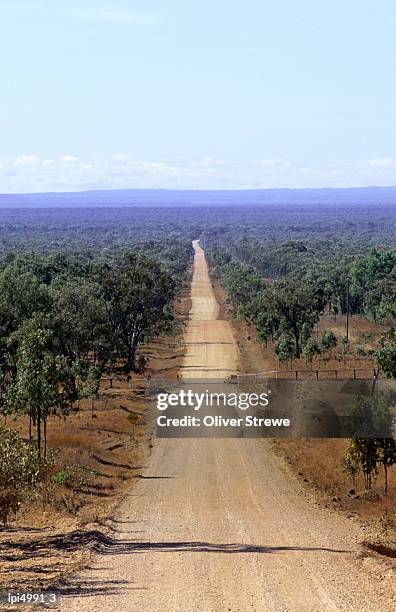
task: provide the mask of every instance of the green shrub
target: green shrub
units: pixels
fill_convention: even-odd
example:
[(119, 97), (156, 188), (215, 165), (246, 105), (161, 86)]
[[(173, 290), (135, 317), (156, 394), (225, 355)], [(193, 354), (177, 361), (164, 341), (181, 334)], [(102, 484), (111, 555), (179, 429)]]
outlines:
[(321, 347), (323, 351), (329, 351), (337, 346), (337, 338), (335, 334), (332, 330), (325, 330), (323, 333), (321, 340)]
[(314, 337), (310, 337), (305, 344), (303, 348), (303, 354), (305, 358), (307, 363), (312, 364), (314, 357), (321, 355), (321, 347), (318, 341)]
[(16, 513), (22, 501), (31, 495), (45, 475), (50, 463), (50, 459), (43, 460), (39, 456), (38, 451), (35, 445), (20, 438), (16, 432), (10, 429), (0, 426), (0, 519), (4, 525), (8, 523), (10, 515)]
[(60, 485), (64, 485), (69, 479), (70, 475), (67, 469), (61, 469), (53, 475), (52, 480), (55, 484)]

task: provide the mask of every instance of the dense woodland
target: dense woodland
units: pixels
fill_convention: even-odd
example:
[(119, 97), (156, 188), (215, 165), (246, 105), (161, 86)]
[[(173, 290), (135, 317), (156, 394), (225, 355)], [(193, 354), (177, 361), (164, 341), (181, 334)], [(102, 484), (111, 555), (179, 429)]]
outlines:
[[(213, 275), (221, 279), (237, 316), (254, 325), (261, 343), (272, 339), (279, 361), (287, 361), (303, 356), (309, 364), (316, 355), (336, 347), (338, 340), (330, 330), (319, 339), (313, 332), (322, 312), (359, 314), (386, 325), (387, 330), (373, 356), (382, 375), (394, 378), (396, 374), (396, 210), (390, 206), (372, 205), (367, 208), (301, 205), (297, 206), (182, 207), (97, 209), (0, 209), (0, 410), (5, 415), (27, 415), (30, 422), (30, 440), (35, 439), (37, 458), (46, 453), (46, 420), (51, 413), (67, 414), (77, 399), (96, 395), (102, 374), (108, 369), (118, 368), (130, 373), (143, 372), (146, 365), (145, 353), (138, 350), (149, 338), (173, 332), (173, 301), (186, 279), (192, 256), (191, 240), (199, 238), (206, 251)], [(0, 437), (0, 508), (10, 494), (10, 456), (14, 465), (29, 454), (29, 465), (36, 465), (30, 446), (16, 441), (14, 433), (2, 431)], [(376, 463), (390, 466), (395, 459), (395, 447), (374, 446), (370, 451)], [(351, 469), (364, 457), (354, 441), (349, 454)], [(348, 338), (343, 338), (343, 351), (348, 352)], [(27, 469), (26, 479), (34, 477)], [(35, 479), (40, 470), (34, 468)]]
[[(266, 210), (260, 217), (260, 211), (256, 209), (237, 224), (230, 224), (205, 230), (201, 239), (209, 258), (213, 274), (221, 278), (231, 300), (235, 314), (255, 324), (259, 338), (265, 343), (270, 338), (275, 341), (275, 351), (282, 362), (303, 356), (311, 362), (314, 356), (334, 347), (336, 340), (331, 332), (325, 333), (321, 341), (314, 337), (313, 331), (322, 313), (340, 314), (360, 314), (375, 322), (380, 322), (392, 329), (395, 317), (396, 276), (396, 214), (392, 208), (378, 206), (360, 210), (342, 207), (335, 209), (324, 206), (319, 209), (301, 206), (292, 210), (285, 207), (276, 210)], [(391, 344), (391, 334), (382, 340), (385, 346)], [(348, 337), (342, 341), (347, 352)]]
[[(41, 247), (33, 251), (20, 248), (4, 253), (0, 274), (0, 377), (1, 393), (0, 410), (5, 414), (27, 414), (34, 429), (40, 454), (42, 437), (46, 441), (45, 429), (47, 416), (56, 412), (66, 414), (78, 399), (96, 394), (104, 370), (117, 368), (129, 373), (143, 372), (146, 362), (144, 353), (137, 354), (138, 347), (154, 336), (171, 333), (173, 328), (173, 301), (185, 277), (192, 253), (190, 240), (171, 240), (159, 231), (159, 239), (153, 231), (151, 241), (143, 241), (131, 251), (127, 242), (119, 246), (116, 237), (104, 257), (102, 252), (96, 258), (86, 250), (83, 235), (79, 236), (81, 242), (75, 249), (65, 241), (61, 250), (48, 253), (45, 234), (39, 233)], [(26, 226), (17, 228), (24, 235)]]
[[(52, 287), (53, 282), (64, 284), (58, 277), (98, 278), (97, 270), (110, 266), (118, 267), (125, 254), (132, 251), (155, 262), (170, 276), (175, 287), (180, 285), (191, 255), (191, 239), (200, 238), (209, 259), (213, 274), (220, 277), (231, 299), (235, 314), (256, 325), (258, 337), (265, 343), (269, 338), (276, 341), (275, 349), (280, 360), (298, 358), (303, 354), (309, 362), (320, 350), (333, 347), (335, 340), (329, 333), (319, 342), (312, 336), (314, 328), (322, 312), (360, 314), (393, 327), (396, 286), (396, 211), (392, 205), (324, 205), (319, 207), (306, 204), (292, 205), (189, 207), (66, 209), (18, 209), (0, 210), (0, 261), (6, 275), (14, 275), (15, 271), (44, 266), (49, 268), (47, 280), (38, 272), (39, 280)], [(45, 263), (29, 264), (38, 254)], [(390, 336), (383, 341), (389, 346)]]
[(80, 208), (0, 209), (0, 252), (2, 257), (11, 252), (19, 252), (23, 250), (36, 250), (42, 252), (84, 252), (94, 258), (107, 257), (118, 250), (130, 249), (147, 241), (168, 239), (172, 241), (198, 238), (202, 236), (222, 244), (245, 246), (243, 259), (256, 266), (261, 258), (272, 249), (286, 244), (290, 241), (303, 241), (317, 253), (324, 253), (328, 250), (342, 252), (347, 256), (366, 252), (371, 246), (396, 247), (396, 211), (393, 205), (347, 206), (278, 205), (252, 206), (246, 203), (240, 206), (211, 206), (128, 208)]

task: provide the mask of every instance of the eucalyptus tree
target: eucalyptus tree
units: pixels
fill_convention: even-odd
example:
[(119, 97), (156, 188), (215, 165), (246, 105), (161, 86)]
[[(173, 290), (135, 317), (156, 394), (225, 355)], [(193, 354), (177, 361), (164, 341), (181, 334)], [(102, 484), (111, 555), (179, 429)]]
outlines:
[(61, 384), (62, 380), (62, 364), (54, 350), (54, 337), (52, 331), (43, 327), (40, 322), (33, 319), (25, 324), (20, 330), (20, 340), (17, 351), (16, 373), (7, 390), (7, 402), (10, 409), (17, 412), (28, 415), (36, 427), (38, 451), (41, 455), (42, 425), (44, 425), (44, 454), (46, 454), (46, 426), (47, 418), (51, 411), (64, 405), (64, 391)]
[(172, 310), (172, 301), (175, 295), (175, 284), (170, 275), (162, 269), (159, 263), (139, 253), (133, 252), (127, 254), (119, 265), (112, 267), (105, 265), (99, 270), (99, 277), (101, 285), (101, 292), (100, 299), (105, 310), (108, 329), (111, 334), (112, 342), (120, 358), (126, 359), (126, 366), (129, 371), (136, 371), (140, 368), (136, 356), (137, 346), (147, 338), (169, 331), (173, 319)]
[(275, 282), (268, 288), (265, 294), (266, 298), (262, 306), (271, 314), (274, 327), (284, 333), (290, 334), (294, 340), (294, 354), (295, 358), (299, 358), (301, 354), (303, 333), (311, 332), (318, 321), (321, 312), (325, 304), (325, 297), (321, 289), (293, 279), (287, 279)]

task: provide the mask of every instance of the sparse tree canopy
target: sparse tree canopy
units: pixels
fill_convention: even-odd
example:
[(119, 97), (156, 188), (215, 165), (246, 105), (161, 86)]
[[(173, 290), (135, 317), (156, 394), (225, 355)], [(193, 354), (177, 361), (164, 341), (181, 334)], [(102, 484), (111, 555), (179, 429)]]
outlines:
[(8, 389), (7, 396), (9, 409), (28, 414), (37, 428), (37, 436), (39, 455), (41, 450), (41, 429), (43, 421), (45, 425), (50, 410), (59, 407), (62, 402), (62, 397), (60, 364), (54, 351), (53, 336), (50, 330), (43, 328), (37, 321), (33, 320), (26, 323), (19, 331), (21, 338), (17, 353), (17, 372), (15, 377)]

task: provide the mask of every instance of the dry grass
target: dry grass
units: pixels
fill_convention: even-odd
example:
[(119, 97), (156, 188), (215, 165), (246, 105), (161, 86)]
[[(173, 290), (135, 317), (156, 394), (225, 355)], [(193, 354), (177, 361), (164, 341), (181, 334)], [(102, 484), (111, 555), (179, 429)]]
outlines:
[[(304, 358), (296, 359), (291, 363), (280, 363), (274, 352), (274, 345), (270, 340), (266, 346), (257, 341), (255, 328), (242, 321), (233, 320), (230, 304), (227, 305), (226, 295), (219, 283), (214, 283), (216, 296), (220, 303), (225, 302), (224, 314), (232, 323), (234, 331), (241, 353), (244, 372), (248, 373), (278, 371), (283, 371), (287, 377), (287, 372), (298, 370), (302, 377), (316, 377), (316, 371), (337, 370), (342, 378), (353, 377), (353, 370), (356, 369), (357, 377), (372, 378), (375, 364), (371, 357), (361, 355), (361, 350), (367, 352), (378, 347), (378, 342), (381, 335), (386, 329), (382, 326), (373, 324), (360, 316), (350, 317), (349, 326), (350, 349), (345, 356), (342, 350), (342, 340), (346, 332), (346, 316), (323, 315), (317, 327), (316, 333), (319, 339), (325, 330), (332, 330), (338, 338), (338, 347), (327, 354), (322, 355), (319, 359), (314, 359), (312, 365), (307, 364)], [(326, 376), (333, 378), (335, 373), (329, 372)]]
[[(48, 447), (54, 454), (55, 460), (52, 475), (64, 469), (70, 475), (64, 484), (52, 483), (35, 503), (24, 506), (11, 527), (0, 529), (0, 588), (44, 588), (84, 563), (89, 555), (89, 547), (84, 534), (112, 529), (110, 518), (119, 501), (137, 478), (150, 452), (151, 444), (144, 424), (144, 379), (135, 375), (130, 389), (126, 377), (115, 373), (112, 388), (107, 377), (102, 380), (99, 399), (95, 400), (93, 410), (90, 400), (80, 402), (79, 410), (66, 418), (50, 417), (47, 425)], [(175, 378), (182, 359), (182, 345), (179, 337), (155, 339), (143, 348), (143, 352), (151, 359), (146, 373), (154, 377), (163, 376)], [(12, 420), (8, 419), (7, 425), (16, 429), (23, 438), (28, 436), (28, 421), (25, 417)], [(182, 323), (187, 316), (190, 305), (188, 297), (181, 295), (177, 303), (177, 316)]]
[[(276, 452), (287, 460), (294, 473), (311, 488), (315, 490), (324, 503), (335, 506), (349, 513), (355, 514), (365, 520), (373, 521), (390, 537), (396, 537), (396, 467), (391, 468), (389, 476), (389, 494), (385, 497), (383, 475), (381, 471), (373, 484), (373, 494), (368, 494), (364, 491), (363, 478), (358, 475), (355, 487), (349, 476), (343, 471), (342, 460), (344, 456), (347, 442), (345, 439), (300, 439), (289, 438), (273, 440), (273, 445)], [(371, 377), (376, 364), (369, 358), (356, 355), (358, 346), (366, 350), (377, 347), (378, 340), (384, 329), (371, 323), (359, 315), (350, 319), (351, 352), (344, 358), (339, 348), (332, 354), (313, 362), (312, 370), (341, 369), (345, 368), (362, 370), (367, 369), (367, 374), (362, 371), (359, 375)], [(280, 365), (274, 354), (273, 346), (270, 342), (266, 348), (255, 339), (255, 329), (240, 321), (232, 321), (234, 332), (240, 349), (242, 371), (254, 373), (275, 370), (287, 370), (287, 366)], [(332, 329), (340, 340), (345, 334), (345, 317), (322, 316), (318, 329), (320, 336), (325, 329)], [(309, 372), (310, 368), (303, 359), (293, 361), (293, 368), (307, 372), (306, 377), (310, 376)], [(218, 298), (224, 298), (224, 292), (221, 287), (216, 287)], [(356, 495), (347, 495), (353, 487), (356, 491)], [(228, 318), (232, 319), (229, 307), (226, 311)]]
[[(356, 514), (365, 519), (374, 519), (383, 530), (390, 536), (396, 536), (396, 466), (389, 471), (389, 490), (388, 495), (384, 495), (384, 479), (382, 469), (374, 480), (372, 492), (365, 492), (362, 475), (358, 475), (354, 484), (348, 475), (343, 471), (342, 460), (344, 456), (347, 444), (345, 439), (291, 439), (273, 440), (273, 444), (277, 453), (285, 458), (296, 475), (310, 486), (315, 488), (325, 503), (330, 503), (342, 509)], [(354, 490), (353, 494), (349, 493)]]
[[(335, 377), (334, 371), (337, 370), (338, 376), (343, 378), (352, 377), (355, 369), (357, 377), (369, 378), (373, 376), (375, 363), (369, 356), (362, 356), (358, 354), (358, 347), (362, 347), (366, 351), (377, 346), (377, 342), (380, 335), (380, 329), (373, 338), (370, 333), (370, 340), (365, 339), (365, 342), (352, 340), (349, 352), (344, 356), (341, 347), (342, 334), (338, 333), (339, 345), (336, 349), (313, 360), (312, 365), (308, 364), (303, 357), (299, 359), (294, 359), (292, 363), (283, 363), (279, 362), (274, 352), (274, 345), (270, 340), (266, 346), (260, 344), (255, 338), (255, 328), (239, 321), (233, 323), (238, 338), (241, 351), (245, 353), (245, 360), (251, 373), (260, 372), (281, 371), (286, 373), (296, 370), (307, 377), (316, 375), (316, 370), (331, 378)], [(319, 335), (326, 329), (330, 329), (325, 320), (321, 320), (319, 328)]]
[[(72, 475), (63, 485), (52, 483), (45, 489), (45, 494), (33, 504), (25, 507), (10, 528), (0, 530), (0, 586), (4, 588), (29, 586), (37, 588), (50, 584), (66, 571), (77, 568), (86, 558), (87, 553), (81, 546), (68, 550), (52, 546), (53, 536), (64, 538), (77, 529), (93, 527), (97, 523), (106, 524), (106, 517), (110, 516), (118, 501), (139, 473), (149, 451), (149, 441), (145, 438), (144, 423), (140, 419), (142, 407), (140, 398), (136, 399), (133, 390), (123, 391), (122, 402), (130, 411), (137, 410), (137, 417), (132, 424), (128, 418), (130, 414), (119, 407), (121, 397), (108, 395), (107, 409), (92, 413), (90, 409), (70, 416), (65, 420), (52, 416), (48, 423), (48, 446), (55, 454), (55, 463), (52, 474), (65, 470)], [(26, 552), (35, 541), (44, 540), (43, 549), (38, 556), (33, 554), (26, 558)], [(27, 436), (28, 426), (26, 419), (19, 419), (11, 424), (23, 435)]]

